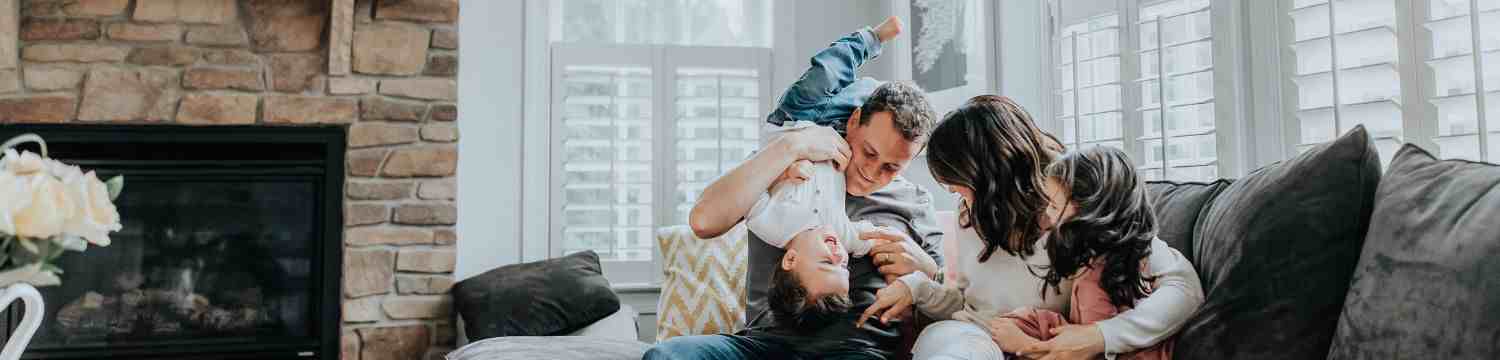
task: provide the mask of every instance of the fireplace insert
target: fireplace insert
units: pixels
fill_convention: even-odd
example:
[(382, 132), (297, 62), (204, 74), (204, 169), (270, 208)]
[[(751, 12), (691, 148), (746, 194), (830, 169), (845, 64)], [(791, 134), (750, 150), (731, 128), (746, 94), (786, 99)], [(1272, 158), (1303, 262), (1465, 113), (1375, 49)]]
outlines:
[[(7, 125), (0, 128), (0, 139), (23, 133), (38, 133), (46, 139), (51, 156), (99, 173), (101, 178), (124, 174), (127, 188), (116, 202), (125, 229), (112, 235), (112, 245), (62, 257), (58, 264), (64, 271), (62, 285), (40, 289), (46, 304), (43, 324), (22, 359), (147, 359), (338, 359), (345, 134), (341, 127), (206, 127), (70, 125)], [(19, 311), (13, 308), (6, 313), (6, 335), (19, 324)]]

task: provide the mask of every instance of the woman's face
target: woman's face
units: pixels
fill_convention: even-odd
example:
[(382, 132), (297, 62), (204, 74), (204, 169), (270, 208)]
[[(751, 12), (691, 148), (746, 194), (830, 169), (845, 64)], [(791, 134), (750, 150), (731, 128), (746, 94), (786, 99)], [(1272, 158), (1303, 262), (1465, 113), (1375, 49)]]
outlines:
[(966, 206), (972, 204), (974, 201), (974, 193), (973, 189), (965, 186), (949, 184), (942, 184), (950, 193), (957, 194), (960, 198), (962, 205)]

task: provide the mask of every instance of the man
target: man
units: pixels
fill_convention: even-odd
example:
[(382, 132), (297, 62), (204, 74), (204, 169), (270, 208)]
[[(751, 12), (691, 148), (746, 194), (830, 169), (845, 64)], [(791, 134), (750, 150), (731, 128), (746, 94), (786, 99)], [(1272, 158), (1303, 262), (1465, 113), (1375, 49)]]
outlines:
[(767, 120), (775, 126), (790, 121), (812, 121), (821, 126), (786, 133), (706, 188), (690, 215), (689, 224), (700, 239), (719, 236), (740, 222), (782, 173), (799, 160), (836, 162), (845, 175), (847, 211), (851, 221), (866, 221), (898, 232), (871, 232), (860, 236), (891, 241), (873, 248), (868, 256), (849, 263), (849, 310), (816, 326), (792, 326), (767, 315), (771, 279), (785, 252), (750, 234), (748, 330), (735, 335), (692, 336), (670, 339), (655, 346), (644, 356), (648, 359), (753, 358), (889, 358), (902, 349), (901, 320), (887, 324), (869, 323), (857, 329), (853, 323), (890, 279), (917, 271), (938, 273), (941, 232), (936, 223), (929, 192), (899, 176), (925, 144), (927, 132), (933, 127), (936, 118), (921, 90), (907, 83), (855, 79), (855, 71), (862, 62), (879, 54), (881, 41), (899, 32), (900, 22), (893, 18), (877, 27), (846, 36), (812, 58), (812, 66), (782, 98), (779, 108)]

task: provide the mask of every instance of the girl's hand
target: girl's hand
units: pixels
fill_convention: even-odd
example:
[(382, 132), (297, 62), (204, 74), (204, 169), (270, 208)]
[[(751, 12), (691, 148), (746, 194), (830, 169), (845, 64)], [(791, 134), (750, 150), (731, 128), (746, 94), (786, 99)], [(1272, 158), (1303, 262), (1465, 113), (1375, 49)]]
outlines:
[(855, 325), (861, 328), (867, 320), (879, 314), (881, 323), (888, 324), (890, 320), (902, 318), (911, 307), (913, 302), (913, 297), (909, 288), (902, 281), (893, 281), (876, 293), (877, 300), (859, 317)]
[(1104, 342), (1103, 335), (1095, 325), (1066, 325), (1051, 329), (1051, 331), (1055, 337), (1048, 341), (1038, 343), (1022, 349), (1018, 354), (1026, 358), (1045, 360), (1083, 360), (1092, 359), (1104, 353)]

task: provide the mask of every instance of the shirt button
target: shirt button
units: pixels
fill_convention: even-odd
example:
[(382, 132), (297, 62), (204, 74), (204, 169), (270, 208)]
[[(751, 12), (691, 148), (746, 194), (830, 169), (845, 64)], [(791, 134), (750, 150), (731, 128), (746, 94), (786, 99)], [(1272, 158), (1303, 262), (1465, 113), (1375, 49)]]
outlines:
[(815, 208), (811, 211), (815, 214), (819, 213), (819, 210)]

